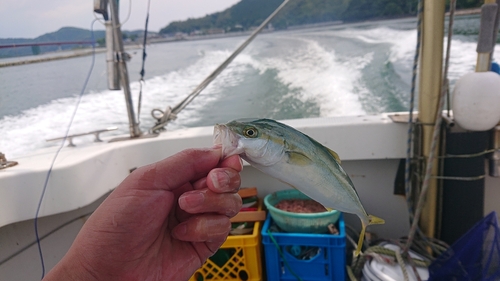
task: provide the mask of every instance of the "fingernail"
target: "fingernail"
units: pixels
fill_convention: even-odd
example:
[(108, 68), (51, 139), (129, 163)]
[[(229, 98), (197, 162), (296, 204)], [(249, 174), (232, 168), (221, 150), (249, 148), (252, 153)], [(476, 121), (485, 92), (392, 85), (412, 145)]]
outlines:
[(239, 159), (241, 166), (241, 171), (243, 168), (243, 161), (241, 157), (239, 157)]
[(199, 192), (190, 192), (192, 193), (187, 193), (180, 196), (179, 201), (179, 205), (186, 207), (195, 207), (201, 205), (205, 200), (205, 196), (203, 193)]
[(227, 187), (230, 181), (230, 177), (229, 176), (226, 172), (222, 171), (218, 171), (210, 174), (211, 179), (213, 184), (216, 189), (221, 189)]

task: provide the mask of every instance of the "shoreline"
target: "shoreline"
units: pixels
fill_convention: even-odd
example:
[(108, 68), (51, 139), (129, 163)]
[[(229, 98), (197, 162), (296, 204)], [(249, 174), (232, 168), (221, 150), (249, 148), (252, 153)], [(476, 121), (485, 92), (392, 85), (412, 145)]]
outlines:
[[(81, 50), (64, 51), (58, 52), (41, 54), (40, 57), (31, 57), (28, 59), (20, 59), (21, 57), (7, 58), (12, 60), (4, 63), (0, 61), (0, 68), (3, 67), (17, 66), (20, 65), (36, 63), (57, 60), (72, 58), (76, 57), (85, 56), (92, 54), (93, 49), (83, 49)], [(106, 49), (96, 48), (95, 51), (97, 53), (104, 52)], [(16, 58), (19, 59), (21, 60), (16, 60)]]
[[(73, 58), (84, 56), (91, 55), (93, 51), (90, 47), (85, 49), (69, 50), (65, 51), (46, 53), (30, 57), (15, 57), (0, 59), (0, 68), (14, 66), (36, 63)], [(191, 41), (215, 39), (232, 37), (249, 36), (253, 31), (242, 31), (240, 32), (236, 32), (208, 35), (188, 36), (180, 38), (152, 38), (148, 40), (149, 44), (169, 43)], [(261, 34), (287, 31), (328, 26), (342, 26), (348, 24), (361, 24), (367, 21), (355, 22), (330, 21), (332, 22), (325, 22), (312, 24), (308, 24), (296, 26), (291, 26), (287, 29), (281, 30), (263, 30)], [(481, 8), (475, 8), (473, 9), (469, 9), (459, 10), (455, 12), (456, 16), (481, 14)], [(140, 44), (132, 43), (134, 44), (125, 45), (125, 49), (133, 49), (142, 48)], [(106, 47), (95, 47), (95, 53), (101, 53), (106, 51)], [(387, 18), (383, 19), (374, 19), (369, 21), (375, 21), (390, 20), (395, 18)], [(449, 16), (449, 12), (446, 12), (446, 16)], [(414, 18), (413, 16), (411, 17), (402, 17), (405, 18)], [(7, 60), (3, 62), (2, 60)]]

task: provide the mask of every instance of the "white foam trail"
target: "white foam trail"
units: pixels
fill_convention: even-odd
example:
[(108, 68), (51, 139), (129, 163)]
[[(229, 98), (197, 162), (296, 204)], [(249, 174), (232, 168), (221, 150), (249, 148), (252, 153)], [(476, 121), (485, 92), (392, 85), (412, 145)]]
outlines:
[[(299, 39), (292, 39), (300, 42), (293, 42), (304, 46), (297, 49), (292, 47), (284, 54), (279, 58), (272, 58), (263, 62), (264, 68), (274, 68), (278, 70), (278, 77), (282, 83), (291, 88), (295, 88), (300, 90), (300, 94), (299, 98), (304, 101), (314, 101), (320, 108), (320, 116), (358, 115), (365, 113), (356, 93), (361, 90), (362, 86), (358, 83), (361, 76), (361, 71), (372, 58), (371, 52), (361, 57), (338, 57), (333, 50), (327, 50), (317, 42), (311, 40)], [(298, 44), (289, 44), (292, 46)]]
[[(22, 156), (42, 147), (58, 146), (57, 142), (46, 142), (47, 139), (63, 136), (66, 131), (70, 118), (76, 104), (76, 97), (58, 99), (46, 104), (27, 110), (16, 116), (7, 116), (0, 120), (0, 131), (4, 134), (0, 141), (0, 151), (5, 152), (9, 158)], [(141, 128), (146, 131), (154, 125), (150, 113), (153, 108), (165, 109), (167, 105), (173, 107), (184, 98), (225, 59), (230, 55), (229, 51), (208, 52), (195, 63), (187, 68), (175, 71), (147, 80), (143, 87), (143, 94), (141, 114)], [(128, 121), (125, 103), (122, 91), (112, 91), (106, 90), (101, 92), (91, 92), (83, 97), (70, 130), (70, 134), (87, 132), (112, 126), (118, 126), (119, 130), (108, 134), (128, 134)], [(237, 59), (183, 111), (179, 115), (177, 120), (168, 125), (169, 129), (181, 128), (185, 124), (201, 118), (197, 112), (205, 104), (218, 98), (216, 89), (233, 86), (238, 83), (250, 58), (244, 55)], [(137, 96), (140, 84), (133, 81), (131, 88), (135, 105), (137, 105)], [(91, 142), (92, 137), (86, 138), (75, 138), (74, 143), (78, 145)]]
[[(355, 38), (361, 41), (371, 44), (387, 43), (391, 45), (390, 50), (389, 60), (395, 67), (398, 74), (411, 74), (415, 52), (417, 36), (417, 29), (405, 30), (400, 30), (387, 27), (379, 27), (370, 29), (347, 29), (338, 31), (335, 35), (351, 38)], [(475, 68), (477, 56), (476, 50), (477, 42), (467, 42), (457, 39), (452, 39), (450, 55), (450, 61), (448, 75), (450, 81), (450, 85), (454, 85), (457, 79), (469, 72), (473, 72)], [(499, 43), (494, 53), (494, 58), (500, 58), (500, 45)], [(446, 49), (446, 36), (444, 42), (443, 53)], [(405, 75), (401, 75), (406, 79)]]
[[(358, 57), (343, 56), (313, 40), (299, 38), (292, 35), (276, 39), (289, 41), (288, 48), (281, 50), (270, 50), (280, 55), (272, 58), (258, 58), (259, 51), (251, 48), (236, 58), (222, 74), (195, 99), (179, 116), (177, 120), (168, 125), (169, 130), (183, 127), (202, 118), (199, 111), (205, 104), (223, 98), (221, 89), (234, 86), (244, 79), (249, 69), (257, 69), (262, 73), (270, 69), (276, 70), (279, 81), (293, 90), (290, 94), (299, 92), (298, 98), (304, 101), (312, 101), (319, 105), (321, 116), (355, 115), (365, 113), (358, 97), (370, 95), (370, 90), (366, 88), (362, 76), (362, 69), (372, 61), (373, 53), (368, 53)], [(76, 97), (55, 100), (49, 103), (27, 110), (16, 116), (7, 116), (0, 120), (0, 151), (6, 153), (9, 159), (21, 156), (40, 148), (59, 145), (55, 143), (46, 143), (45, 139), (63, 136), (76, 103)], [(141, 128), (147, 130), (154, 124), (149, 114), (154, 107), (164, 110), (167, 105), (174, 106), (184, 98), (223, 61), (230, 55), (230, 51), (209, 51), (200, 53), (200, 58), (192, 65), (146, 80), (143, 91), (143, 104), (141, 118)], [(117, 125), (121, 130), (108, 134), (128, 134), (128, 123), (122, 91), (106, 91), (92, 92), (84, 96), (70, 133), (80, 133)], [(369, 46), (376, 44), (387, 44), (388, 58), (405, 82), (410, 80), (406, 78), (411, 72), (416, 41), (416, 30), (399, 30), (386, 27), (378, 27), (370, 29), (357, 29), (353, 28), (333, 31), (322, 31), (327, 35), (342, 36), (359, 40)], [(474, 71), (476, 60), (476, 43), (461, 41), (455, 38), (452, 42), (452, 55), (450, 63), (449, 76), (452, 87), (457, 79), (468, 72)], [(137, 104), (138, 82), (133, 82), (131, 86), (135, 104)], [(89, 143), (93, 137), (75, 139), (76, 144)], [(496, 48), (494, 58), (500, 58), (500, 48)]]
[(389, 60), (393, 65), (396, 71), (404, 80), (409, 82), (411, 78), (407, 75), (412, 73), (413, 59), (415, 54), (416, 38), (417, 33), (416, 29), (406, 30), (400, 30), (387, 27), (375, 27), (377, 28), (364, 29), (350, 28), (338, 31), (336, 35), (347, 38), (351, 38), (359, 40), (369, 45), (384, 44), (389, 44)]
[[(476, 47), (477, 49), (477, 43), (473, 42), (466, 42), (458, 40), (452, 40), (451, 47), (450, 63), (449, 68), (448, 76), (450, 80), (450, 85), (453, 86), (458, 79), (464, 75), (470, 72), (474, 72), (475, 70), (477, 58)], [(495, 50), (493, 54), (494, 61), (499, 62), (500, 56), (500, 44), (497, 44)], [(444, 47), (446, 50), (446, 43)]]
[[(168, 73), (169, 74), (152, 79), (147, 83), (144, 91), (148, 93), (148, 98), (143, 100), (143, 110), (148, 113), (159, 105), (167, 105), (172, 106), (176, 105), (187, 96), (218, 66), (231, 54), (229, 51), (212, 51), (205, 54), (203, 58), (196, 63), (184, 69)], [(220, 93), (222, 89), (237, 85), (244, 77), (248, 64), (252, 62), (251, 56), (245, 54), (241, 54), (195, 99), (180, 113), (177, 120), (172, 123), (168, 128), (176, 128), (183, 127), (183, 124), (192, 123), (204, 117), (200, 115), (200, 108), (206, 104), (221, 98)], [(145, 117), (150, 120), (149, 116)]]

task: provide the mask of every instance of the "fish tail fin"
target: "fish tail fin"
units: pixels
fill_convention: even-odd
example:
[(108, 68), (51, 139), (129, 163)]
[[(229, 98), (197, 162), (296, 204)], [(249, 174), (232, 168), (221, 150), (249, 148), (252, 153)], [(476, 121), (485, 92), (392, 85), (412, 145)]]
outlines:
[(354, 254), (355, 258), (356, 257), (360, 254), (364, 239), (365, 234), (366, 226), (363, 222), (362, 224), (362, 229), (359, 238), (356, 250)]
[(385, 220), (375, 216), (371, 215), (369, 215), (368, 218), (369, 218), (369, 222), (368, 225), (380, 224), (384, 224), (385, 222)]
[[(356, 250), (354, 254), (355, 258), (356, 257), (360, 254), (364, 240), (366, 229), (367, 225), (363, 222), (362, 223), (362, 229), (359, 238)], [(368, 221), (368, 225), (379, 224), (384, 224), (385, 222), (386, 221), (378, 217), (372, 215), (368, 215), (369, 220)]]

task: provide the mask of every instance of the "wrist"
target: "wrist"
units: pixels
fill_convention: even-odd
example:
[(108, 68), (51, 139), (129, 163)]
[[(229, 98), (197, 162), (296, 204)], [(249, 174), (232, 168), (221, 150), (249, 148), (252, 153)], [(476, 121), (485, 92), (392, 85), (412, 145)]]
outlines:
[(71, 253), (67, 253), (59, 263), (55, 265), (53, 269), (48, 272), (43, 281), (57, 281), (61, 280), (70, 281), (95, 281), (99, 280), (93, 273), (80, 262), (78, 258), (70, 258), (67, 256)]

